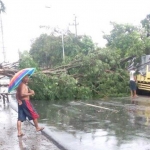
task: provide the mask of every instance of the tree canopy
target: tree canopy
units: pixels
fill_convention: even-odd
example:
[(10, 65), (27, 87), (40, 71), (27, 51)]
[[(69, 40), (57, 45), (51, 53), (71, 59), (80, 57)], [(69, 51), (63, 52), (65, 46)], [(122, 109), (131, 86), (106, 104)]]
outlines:
[[(30, 55), (32, 56), (33, 60), (37, 62), (40, 67), (52, 68), (52, 67), (56, 66), (61, 65), (64, 60), (63, 60), (62, 41), (61, 35), (55, 35), (55, 32), (54, 34), (48, 35), (47, 34), (43, 34), (33, 42), (33, 43), (30, 50)], [(64, 36), (64, 44), (65, 58), (65, 62), (68, 62), (77, 55), (82, 54), (88, 54), (89, 51), (94, 50), (94, 44), (91, 38), (85, 35), (81, 36), (80, 35), (77, 39), (72, 33), (68, 33), (68, 34)]]
[(37, 99), (58, 100), (63, 99), (92, 99), (101, 97), (118, 96), (124, 96), (129, 94), (129, 82), (128, 67), (133, 62), (129, 61), (136, 57), (136, 61), (139, 62), (141, 56), (150, 53), (149, 28), (149, 14), (146, 18), (141, 21), (141, 26), (135, 26), (127, 24), (120, 24), (113, 22), (111, 24), (113, 27), (109, 34), (104, 34), (103, 38), (107, 40), (106, 48), (97, 47), (90, 37), (86, 35), (81, 35), (76, 37), (75, 35), (69, 32), (64, 36), (64, 42), (65, 60), (63, 59), (62, 44), (62, 36), (57, 33), (53, 32), (49, 35), (45, 34), (40, 35), (32, 44), (29, 53), (25, 52), (21, 54), (20, 68), (31, 67), (37, 67), (37, 72), (33, 76), (30, 86), (35, 90), (36, 94), (34, 98)]
[(0, 0), (0, 13), (4, 13), (6, 9), (6, 8), (3, 2)]

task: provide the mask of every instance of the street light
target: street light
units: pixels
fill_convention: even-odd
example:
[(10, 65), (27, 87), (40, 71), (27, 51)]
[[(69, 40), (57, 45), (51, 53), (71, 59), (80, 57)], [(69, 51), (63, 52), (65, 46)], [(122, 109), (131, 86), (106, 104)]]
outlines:
[[(57, 33), (61, 33), (62, 45), (63, 56), (63, 60), (65, 60), (65, 56), (64, 47), (64, 34), (63, 30), (57, 29), (56, 31), (55, 28), (53, 28)], [(44, 27), (49, 29), (51, 27), (47, 26), (41, 26), (41, 28)], [(45, 8), (50, 9), (52, 7), (48, 6), (45, 6)]]

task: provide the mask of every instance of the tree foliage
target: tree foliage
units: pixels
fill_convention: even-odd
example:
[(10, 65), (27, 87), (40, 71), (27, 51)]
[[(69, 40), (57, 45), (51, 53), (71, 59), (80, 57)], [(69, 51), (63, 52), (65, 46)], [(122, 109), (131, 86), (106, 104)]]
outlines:
[[(120, 55), (118, 55), (116, 51), (112, 51), (109, 49), (104, 49), (102, 50), (97, 50), (89, 52), (88, 55), (76, 56), (74, 60), (73, 59), (72, 64), (69, 68), (68, 66), (66, 72), (61, 73), (53, 75), (54, 74), (48, 75), (46, 75), (40, 72), (35, 73), (31, 81), (33, 81), (30, 85), (35, 91), (36, 92), (35, 99), (49, 99), (53, 100), (66, 99), (89, 99), (101, 97), (116, 96), (121, 96), (125, 95), (128, 91), (128, 79), (127, 72), (124, 72), (121, 67), (120, 64), (121, 58), (120, 60)], [(64, 68), (65, 70), (65, 65)]]
[(127, 24), (123, 24), (111, 23), (113, 28), (109, 34), (104, 34), (104, 38), (107, 42), (106, 48), (97, 48), (90, 37), (84, 35), (76, 37), (72, 33), (68, 33), (64, 37), (65, 61), (63, 60), (62, 53), (62, 40), (60, 35), (54, 33), (50, 35), (44, 34), (35, 40), (32, 45), (29, 54), (23, 54), (22, 59), (20, 66), (22, 67), (31, 66), (36, 66), (38, 72), (34, 74), (32, 81), (30, 85), (36, 92), (35, 99), (45, 99), (49, 100), (70, 99), (92, 99), (101, 97), (118, 96), (123, 96), (129, 94), (129, 79), (127, 68), (129, 64), (129, 60), (134, 57), (140, 58), (136, 60), (139, 61), (142, 55), (150, 53), (150, 40), (148, 35), (149, 31), (149, 14), (145, 19), (141, 21), (143, 27), (138, 27), (131, 25)]
[[(57, 65), (57, 66), (61, 64), (63, 61), (62, 41), (61, 35), (57, 35), (53, 34), (50, 35), (44, 34), (35, 40), (31, 47), (30, 53), (34, 61), (35, 61), (40, 65), (38, 66), (45, 68), (43, 67), (51, 68)], [(92, 40), (90, 37), (83, 35), (85, 36), (80, 36), (77, 38), (75, 38), (74, 34), (70, 33), (68, 33), (68, 34), (64, 36), (64, 44), (65, 58), (65, 62), (68, 62), (78, 54), (82, 53), (87, 54), (88, 52), (89, 51), (94, 49), (94, 45)]]
[(0, 14), (3, 12), (4, 13), (6, 9), (5, 5), (4, 5), (3, 1), (0, 0)]
[(27, 51), (21, 52), (23, 53), (19, 52), (21, 53), (19, 54), (21, 59), (20, 60), (19, 64), (19, 68), (25, 68), (23, 67), (29, 68), (33, 68), (31, 67), (39, 69), (37, 68), (39, 68), (37, 64), (30, 55)]
[(141, 38), (141, 33), (139, 28), (132, 25), (127, 24), (123, 24), (111, 23), (111, 24), (113, 27), (112, 32), (111, 30), (110, 35), (106, 35), (102, 36), (107, 40), (107, 46), (113, 49), (113, 48), (118, 49), (118, 51), (121, 55), (123, 57), (128, 56), (135, 55), (139, 56), (143, 54), (143, 51), (144, 47), (143, 42)]
[(141, 20), (142, 27), (145, 29), (146, 35), (148, 38), (150, 35), (150, 14), (148, 15), (147, 15), (145, 19)]

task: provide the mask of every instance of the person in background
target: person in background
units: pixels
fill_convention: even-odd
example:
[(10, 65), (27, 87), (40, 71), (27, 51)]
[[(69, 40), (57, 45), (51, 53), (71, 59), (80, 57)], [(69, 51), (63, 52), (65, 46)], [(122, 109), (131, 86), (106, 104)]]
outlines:
[(136, 90), (137, 86), (136, 88), (136, 80), (135, 71), (136, 73), (135, 68), (134, 68), (131, 70), (130, 71), (129, 75), (130, 73), (130, 88), (131, 94), (131, 98), (136, 98), (137, 97)]

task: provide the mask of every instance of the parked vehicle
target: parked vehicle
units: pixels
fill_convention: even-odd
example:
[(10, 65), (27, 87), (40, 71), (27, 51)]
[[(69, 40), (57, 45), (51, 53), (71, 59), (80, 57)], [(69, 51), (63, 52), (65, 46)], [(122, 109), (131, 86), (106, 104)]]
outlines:
[(141, 57), (141, 61), (140, 65), (138, 69), (138, 73), (136, 77), (137, 87), (137, 93), (139, 93), (139, 94), (143, 91), (145, 91), (150, 92), (150, 55), (145, 55)]

